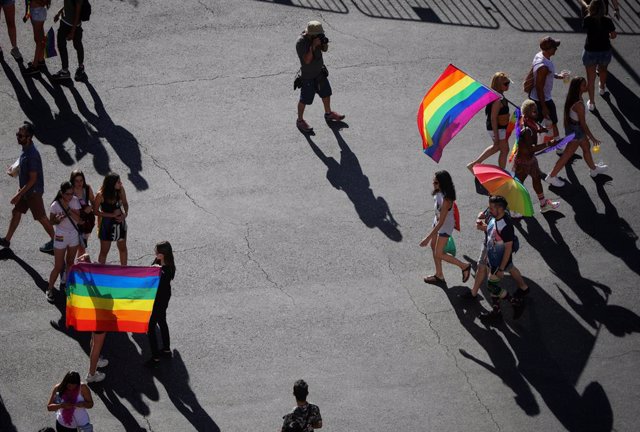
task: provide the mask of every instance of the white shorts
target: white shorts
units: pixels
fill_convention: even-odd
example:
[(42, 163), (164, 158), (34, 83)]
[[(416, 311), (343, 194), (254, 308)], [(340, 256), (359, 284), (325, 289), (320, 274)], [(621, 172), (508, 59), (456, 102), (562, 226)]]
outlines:
[(54, 237), (54, 249), (65, 249), (68, 247), (77, 247), (79, 244), (79, 236), (77, 232), (73, 233), (56, 233)]
[(31, 8), (30, 13), (32, 23), (33, 22), (42, 22), (46, 21), (47, 15), (47, 9), (44, 7), (34, 7), (36, 8)]
[[(503, 140), (506, 139), (506, 129), (498, 129), (498, 132), (499, 140)], [(492, 130), (487, 131), (487, 132), (491, 140), (495, 139), (494, 138), (494, 134), (493, 130)]]

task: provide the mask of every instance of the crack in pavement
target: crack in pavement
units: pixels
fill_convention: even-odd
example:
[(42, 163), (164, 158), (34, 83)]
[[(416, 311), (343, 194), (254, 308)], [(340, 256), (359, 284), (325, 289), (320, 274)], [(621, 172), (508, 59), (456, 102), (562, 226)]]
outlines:
[(246, 76), (240, 78), (242, 79), (254, 79), (268, 77), (272, 77), (290, 73), (292, 72), (288, 71), (283, 71), (275, 73), (272, 73), (254, 76)]
[(201, 0), (198, 0), (198, 3), (206, 10), (213, 15), (215, 15), (215, 11), (209, 6)]
[(246, 254), (249, 260), (255, 264), (258, 268), (264, 275), (268, 282), (270, 283), (288, 297), (293, 305), (295, 305), (295, 301), (293, 297), (276, 282), (274, 281), (268, 273), (256, 259), (252, 256), (255, 252), (251, 245), (249, 238), (250, 234), (250, 226), (247, 222), (246, 227), (246, 233), (244, 237), (246, 244), (247, 248), (247, 252)]
[[(173, 251), (174, 255), (176, 255), (182, 253), (193, 251), (195, 250), (206, 249), (210, 247), (210, 245), (201, 245), (183, 249), (174, 249)], [(145, 254), (135, 258), (130, 258), (127, 260), (132, 261), (140, 261), (144, 258), (149, 257), (155, 257), (155, 253), (148, 253), (150, 254)]]
[[(427, 313), (422, 311), (417, 304), (414, 298), (411, 294), (408, 288), (405, 285), (404, 288), (408, 295), (416, 310), (427, 320), (428, 326), (435, 335), (437, 339), (437, 344), (443, 347), (447, 356), (452, 358), (455, 366), (463, 375), (468, 386), (474, 395), (479, 404), (483, 407), (496, 427), (498, 431), (502, 430), (493, 415), (488, 406), (483, 403), (479, 396), (478, 392), (470, 381), (468, 373), (459, 365), (457, 357), (451, 351), (450, 346), (442, 342), (439, 332), (435, 328), (432, 321), (429, 317)], [(396, 275), (391, 264), (391, 259), (389, 256), (388, 261), (388, 266), (392, 274)], [(438, 311), (437, 314), (442, 313), (446, 311)]]
[(206, 78), (196, 78), (181, 80), (177, 80), (165, 82), (135, 84), (124, 86), (117, 86), (109, 88), (105, 91), (109, 92), (115, 90), (136, 88), (140, 88), (156, 86), (169, 86), (169, 85), (186, 83), (199, 82), (214, 81), (223, 78), (228, 78), (224, 75), (219, 75), (214, 77)]
[(154, 432), (149, 420), (147, 416), (143, 416), (144, 419), (147, 424), (148, 430), (148, 432)]

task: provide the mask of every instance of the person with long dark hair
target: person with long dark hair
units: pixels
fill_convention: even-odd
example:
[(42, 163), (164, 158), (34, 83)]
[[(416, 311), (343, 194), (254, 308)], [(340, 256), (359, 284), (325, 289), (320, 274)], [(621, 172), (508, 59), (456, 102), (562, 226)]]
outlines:
[(106, 258), (111, 246), (111, 243), (115, 241), (119, 250), (120, 264), (124, 266), (127, 265), (128, 254), (126, 242), (127, 226), (125, 219), (128, 215), (129, 207), (124, 188), (119, 175), (114, 173), (109, 173), (105, 177), (101, 187), (96, 194), (93, 209), (94, 213), (100, 218), (99, 227), (100, 251), (99, 253), (98, 262), (102, 264), (106, 263)]
[(485, 149), (481, 155), (471, 163), (467, 164), (467, 168), (471, 171), (475, 164), (481, 163), (489, 157), (499, 151), (498, 164), (503, 170), (506, 165), (509, 149), (507, 135), (507, 128), (510, 120), (508, 103), (503, 93), (508, 90), (510, 85), (511, 81), (505, 72), (498, 72), (493, 75), (491, 82), (491, 88), (496, 92), (503, 96), (501, 99), (496, 100), (485, 107), (486, 121), (486, 129), (493, 143)]
[[(146, 366), (153, 367), (160, 361), (160, 356), (171, 357), (170, 338), (169, 330), (166, 318), (166, 313), (171, 295), (171, 282), (175, 275), (176, 269), (172, 247), (168, 241), (161, 241), (155, 245), (155, 258), (152, 265), (157, 265), (162, 267), (160, 280), (149, 323), (147, 336), (148, 336), (151, 352), (151, 359), (146, 362)], [(156, 325), (160, 328), (163, 346), (162, 350), (159, 352), (156, 335)]]
[(456, 197), (455, 188), (451, 177), (448, 172), (443, 170), (435, 173), (433, 180), (433, 190), (435, 213), (432, 229), (420, 243), (421, 248), (430, 244), (432, 249), (435, 266), (435, 274), (424, 278), (425, 283), (437, 284), (445, 282), (442, 266), (443, 260), (459, 267), (462, 272), (462, 281), (465, 282), (469, 279), (471, 269), (471, 265), (463, 262), (459, 260), (452, 255), (444, 252), (447, 243), (454, 229), (455, 224), (453, 208)]
[(608, 73), (607, 69), (612, 57), (612, 51), (611, 40), (617, 37), (613, 21), (610, 17), (606, 16), (607, 10), (606, 4), (601, 0), (593, 0), (588, 3), (582, 2), (587, 9), (588, 13), (583, 22), (583, 27), (586, 31), (587, 35), (582, 55), (582, 61), (585, 68), (587, 77), (589, 101), (587, 103), (588, 111), (595, 111), (595, 86), (596, 72), (599, 76), (599, 93), (602, 97), (608, 93), (606, 82)]
[(69, 268), (73, 265), (80, 240), (80, 234), (76, 228), (80, 222), (80, 203), (73, 193), (73, 188), (70, 182), (63, 182), (55, 198), (50, 207), (49, 221), (55, 226), (54, 247), (54, 266), (50, 274), (46, 296), (48, 301), (52, 302), (54, 299), (53, 288), (56, 280), (65, 267)]
[[(81, 206), (81, 217), (85, 224), (92, 218), (95, 220), (92, 203), (96, 200), (91, 186), (87, 184), (85, 176), (82, 170), (73, 170), (70, 175), (70, 183), (72, 184), (74, 196), (78, 198)], [(86, 248), (90, 234), (83, 230), (83, 234), (84, 244), (79, 244), (77, 255), (78, 258), (86, 253)]]
[(90, 389), (87, 385), (81, 382), (79, 373), (75, 371), (69, 371), (65, 375), (62, 381), (54, 386), (49, 400), (47, 406), (47, 411), (56, 411), (56, 432), (76, 432), (80, 427), (90, 424), (89, 416), (86, 410), (91, 409), (94, 405)]
[(591, 177), (596, 177), (597, 175), (606, 171), (608, 167), (604, 164), (596, 165), (593, 160), (589, 142), (590, 140), (594, 146), (600, 146), (600, 141), (593, 136), (586, 122), (585, 109), (585, 105), (582, 96), (587, 90), (587, 80), (583, 77), (576, 77), (571, 80), (564, 107), (564, 119), (565, 135), (575, 133), (575, 137), (566, 147), (564, 152), (555, 165), (549, 176), (555, 177), (571, 158), (580, 147), (583, 153), (583, 158), (589, 168)]

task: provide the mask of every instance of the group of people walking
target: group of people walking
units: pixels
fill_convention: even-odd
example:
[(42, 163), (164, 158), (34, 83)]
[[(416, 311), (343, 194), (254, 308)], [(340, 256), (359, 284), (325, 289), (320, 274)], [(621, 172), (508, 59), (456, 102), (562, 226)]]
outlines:
[[(587, 77), (579, 76), (571, 77), (568, 71), (557, 72), (551, 59), (557, 52), (561, 42), (547, 35), (539, 41), (540, 50), (533, 58), (531, 69), (523, 85), (527, 98), (520, 107), (521, 114), (517, 147), (514, 149), (512, 173), (522, 183), (530, 176), (542, 213), (557, 209), (560, 203), (545, 197), (542, 180), (555, 187), (565, 187), (565, 182), (557, 177), (562, 168), (568, 163), (577, 150), (581, 149), (591, 177), (595, 177), (607, 170), (607, 165), (593, 161), (592, 149), (599, 151), (600, 142), (589, 129), (585, 112), (595, 110), (595, 92), (594, 87), (596, 71), (599, 75), (599, 96), (606, 96), (607, 67), (612, 57), (610, 40), (616, 37), (614, 24), (606, 14), (607, 4), (601, 0), (593, 0), (589, 2), (581, 2), (586, 11), (584, 26), (587, 32), (582, 58)], [(508, 210), (508, 202), (503, 196), (491, 196), (486, 210), (479, 213), (475, 227), (485, 233), (473, 288), (464, 297), (475, 299), (482, 283), (488, 279), (488, 289), (492, 298), (492, 310), (484, 314), (483, 318), (495, 319), (500, 317), (500, 301), (508, 299), (514, 307), (514, 319), (522, 314), (524, 297), (528, 292), (528, 288), (518, 269), (513, 264), (512, 255), (519, 245), (514, 232), (512, 218), (522, 218), (520, 214)], [(434, 274), (425, 277), (424, 282), (432, 284), (445, 284), (442, 261), (458, 266), (462, 273), (462, 282), (468, 282), (472, 265), (461, 261), (447, 250), (454, 227), (455, 188), (450, 174), (446, 171), (438, 171), (433, 178), (433, 190), (435, 214), (431, 230), (420, 243), (421, 247), (431, 246), (435, 269)], [(498, 152), (498, 167), (505, 169), (509, 158), (508, 128), (510, 120), (509, 102), (504, 94), (513, 82), (505, 72), (496, 72), (491, 81), (491, 88), (503, 97), (486, 106), (485, 110), (487, 131), (492, 142), (475, 160), (466, 165), (469, 170)], [(549, 173), (543, 177), (536, 154), (545, 149), (557, 146), (560, 142), (557, 110), (552, 97), (553, 83), (557, 78), (569, 83), (563, 111), (563, 124), (566, 137), (573, 134), (573, 139), (557, 151), (559, 158)], [(509, 272), (519, 287), (512, 297), (499, 283), (505, 272)], [(585, 93), (590, 97), (586, 104), (583, 98)]]

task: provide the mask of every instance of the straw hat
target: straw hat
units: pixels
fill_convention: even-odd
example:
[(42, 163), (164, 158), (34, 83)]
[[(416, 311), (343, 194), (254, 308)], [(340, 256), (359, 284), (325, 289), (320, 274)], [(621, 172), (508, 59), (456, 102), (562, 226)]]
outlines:
[(310, 36), (313, 36), (324, 33), (324, 31), (322, 25), (319, 21), (311, 21), (307, 23), (306, 34)]

